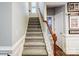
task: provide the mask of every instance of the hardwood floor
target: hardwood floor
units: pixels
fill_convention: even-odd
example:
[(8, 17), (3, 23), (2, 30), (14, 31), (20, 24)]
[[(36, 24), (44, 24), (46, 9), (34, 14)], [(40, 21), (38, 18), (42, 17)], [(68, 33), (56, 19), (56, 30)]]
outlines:
[(56, 45), (56, 56), (66, 56), (66, 55), (60, 47)]
[(63, 52), (63, 51), (60, 47), (56, 45), (56, 56), (79, 56), (79, 54), (65, 54), (65, 52)]

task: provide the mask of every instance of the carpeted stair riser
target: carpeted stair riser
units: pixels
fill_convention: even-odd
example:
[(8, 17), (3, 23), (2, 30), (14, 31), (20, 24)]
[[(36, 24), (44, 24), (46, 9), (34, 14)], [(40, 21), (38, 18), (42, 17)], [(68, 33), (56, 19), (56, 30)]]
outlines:
[(38, 41), (35, 45), (34, 43), (36, 42), (30, 43), (32, 42), (26, 42), (24, 45), (24, 47), (32, 48), (36, 47), (37, 48), (45, 48), (45, 44), (42, 42), (40, 43), (42, 43), (41, 45)]
[(39, 20), (29, 20), (29, 22), (38, 22), (39, 24)]
[[(27, 56), (25, 55), (30, 56), (47, 56), (46, 50), (42, 48), (43, 49), (38, 49), (40, 48), (36, 49), (35, 48), (29, 49), (30, 48), (26, 49), (25, 47), (24, 51), (23, 56)], [(26, 53), (27, 53), (27, 54), (26, 55)]]
[(37, 36), (39, 37), (35, 36), (37, 37), (33, 36), (28, 37), (27, 35), (26, 39), (43, 39), (43, 37), (39, 36), (41, 37)]
[(40, 24), (40, 22), (38, 21), (29, 21), (29, 24)]
[(44, 42), (44, 40), (42, 39), (26, 39), (25, 42)]
[(29, 18), (29, 20), (38, 20), (40, 18), (35, 18), (37, 17), (33, 18)]
[(28, 27), (28, 29), (40, 29), (40, 27), (33, 27), (35, 28), (31, 27)]
[(29, 32), (41, 32), (43, 30), (39, 29), (35, 29), (31, 28), (26, 30)]
[(42, 28), (41, 27), (40, 25), (28, 25), (28, 28), (36, 28), (34, 27), (38, 28)]
[(30, 23), (27, 25), (40, 25), (40, 23)]
[(39, 30), (31, 29), (29, 31), (29, 29), (26, 31), (31, 32), (41, 32), (43, 30)]
[(35, 36), (42, 36), (44, 34), (26, 34), (26, 36), (32, 36), (30, 37)]
[(39, 21), (29, 21), (29, 23), (39, 23)]
[(42, 27), (39, 25), (28, 25), (28, 27), (35, 27), (33, 26), (38, 27), (40, 27), (38, 26)]
[(28, 47), (28, 45), (24, 45), (24, 49), (26, 46), (26, 50), (27, 48), (32, 49), (33, 48), (37, 49), (40, 48), (38, 49), (42, 48), (41, 49), (46, 47), (44, 46), (39, 45), (37, 46), (33, 45), (29, 45)]
[(27, 23), (30, 25), (40, 25), (40, 23), (30, 22), (32, 23)]
[(25, 34), (33, 35), (37, 35), (42, 34), (43, 36), (42, 32), (28, 32)]

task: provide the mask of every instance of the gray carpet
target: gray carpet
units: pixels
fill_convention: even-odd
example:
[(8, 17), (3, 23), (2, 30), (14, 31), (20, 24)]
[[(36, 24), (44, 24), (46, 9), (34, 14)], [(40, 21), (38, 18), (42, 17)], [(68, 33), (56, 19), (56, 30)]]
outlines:
[(46, 46), (44, 40), (43, 35), (40, 24), (39, 19), (40, 18), (35, 17), (31, 17), (30, 19), (29, 17), (29, 22), (27, 31), (25, 41), (23, 53), (22, 55), (25, 56), (47, 56), (48, 54), (46, 48)]

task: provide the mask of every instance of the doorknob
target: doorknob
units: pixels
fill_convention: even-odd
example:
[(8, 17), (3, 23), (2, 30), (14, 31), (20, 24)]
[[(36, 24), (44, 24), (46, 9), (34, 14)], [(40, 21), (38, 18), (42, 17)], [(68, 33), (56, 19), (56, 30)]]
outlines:
[(63, 40), (65, 37), (64, 33), (60, 33)]
[(31, 12), (31, 10), (28, 11)]
[(64, 36), (64, 33), (60, 32), (61, 35)]
[(62, 34), (62, 32), (59, 33)]

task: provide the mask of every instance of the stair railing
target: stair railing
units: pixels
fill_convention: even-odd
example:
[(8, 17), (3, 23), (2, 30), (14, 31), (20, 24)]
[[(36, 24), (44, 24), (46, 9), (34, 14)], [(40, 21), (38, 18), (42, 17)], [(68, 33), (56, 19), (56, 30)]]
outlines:
[(49, 31), (52, 37), (53, 43), (54, 41), (53, 48), (54, 46), (53, 52), (55, 53), (53, 53), (55, 57), (56, 55), (56, 45), (57, 37), (55, 32), (51, 30), (51, 29), (48, 24), (48, 22), (44, 20), (43, 16), (39, 8), (38, 8), (40, 15), (42, 19), (42, 21), (46, 23)]

